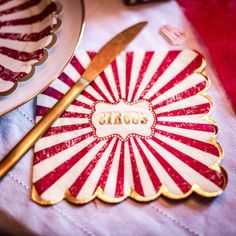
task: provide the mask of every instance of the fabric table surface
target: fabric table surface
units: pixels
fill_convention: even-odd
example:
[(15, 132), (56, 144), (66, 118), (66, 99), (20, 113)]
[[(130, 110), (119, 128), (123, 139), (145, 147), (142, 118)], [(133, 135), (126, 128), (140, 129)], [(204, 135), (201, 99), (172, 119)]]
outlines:
[[(64, 201), (56, 205), (48, 207), (42, 207), (31, 201), (30, 196), (31, 176), (33, 153), (31, 149), (16, 166), (0, 183), (0, 232), (4, 231), (10, 234), (17, 235), (21, 233), (25, 235), (105, 235), (215, 235), (236, 235), (236, 200), (235, 196), (236, 166), (234, 147), (236, 146), (236, 117), (213, 70), (205, 48), (197, 40), (181, 9), (175, 1), (148, 4), (131, 7), (125, 6), (121, 0), (110, 1), (106, 0), (85, 0), (86, 12), (86, 25), (79, 49), (84, 50), (98, 50), (104, 43), (121, 30), (139, 21), (148, 20), (149, 24), (142, 32), (129, 46), (126, 50), (165, 50), (189, 48), (196, 49), (205, 55), (208, 63), (207, 73), (211, 80), (211, 85), (208, 92), (215, 102), (216, 106), (212, 113), (212, 117), (216, 122), (219, 128), (217, 139), (224, 149), (224, 158), (221, 164), (228, 172), (229, 181), (224, 193), (215, 199), (205, 199), (195, 195), (180, 201), (169, 200), (163, 197), (149, 203), (141, 204), (128, 199), (120, 204), (110, 205), (97, 200), (85, 205), (77, 206)], [(36, 101), (33, 100), (0, 118), (0, 159), (4, 157), (23, 136), (34, 126)], [(171, 24), (185, 31), (187, 38), (186, 43), (180, 46), (171, 46), (159, 35), (159, 27), (165, 24)]]

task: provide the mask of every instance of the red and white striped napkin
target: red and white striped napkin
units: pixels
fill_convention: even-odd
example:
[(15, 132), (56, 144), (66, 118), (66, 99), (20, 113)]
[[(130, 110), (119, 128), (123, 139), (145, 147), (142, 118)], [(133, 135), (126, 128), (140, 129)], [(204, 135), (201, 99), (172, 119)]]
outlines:
[[(139, 201), (151, 201), (162, 194), (173, 199), (184, 198), (194, 192), (206, 197), (216, 196), (222, 193), (227, 181), (226, 174), (219, 165), (222, 158), (222, 150), (220, 146), (215, 140), (217, 129), (215, 124), (208, 115), (212, 107), (211, 101), (205, 92), (208, 86), (208, 80), (202, 73), (205, 63), (201, 55), (194, 51), (188, 50), (181, 51), (156, 52), (150, 51), (124, 52), (114, 61), (91, 83), (36, 144), (33, 168), (33, 178), (32, 199), (41, 204), (53, 204), (65, 198), (74, 203), (87, 203), (96, 197), (107, 202), (119, 202), (129, 197)], [(51, 84), (37, 99), (37, 121), (62, 97), (81, 75), (96, 53), (92, 52), (79, 51), (58, 79)]]

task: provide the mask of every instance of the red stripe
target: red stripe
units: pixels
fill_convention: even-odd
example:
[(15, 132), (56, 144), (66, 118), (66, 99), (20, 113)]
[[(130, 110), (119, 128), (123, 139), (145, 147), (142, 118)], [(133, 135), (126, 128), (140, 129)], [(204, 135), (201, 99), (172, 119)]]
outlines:
[(35, 152), (34, 165), (38, 164), (38, 163), (55, 155), (58, 153), (62, 152), (62, 151), (74, 146), (75, 145), (88, 138), (92, 136), (93, 134), (93, 132), (89, 132), (80, 136), (70, 139), (60, 143), (54, 145), (39, 151)]
[(196, 130), (200, 131), (216, 133), (216, 127), (214, 125), (210, 124), (193, 123), (177, 122), (162, 121), (158, 121), (157, 119), (157, 125), (161, 125), (174, 127), (179, 128), (192, 130)]
[[(89, 116), (90, 115), (82, 113), (70, 112), (66, 111), (59, 117), (62, 118), (88, 118)], [(37, 106), (36, 112), (36, 116), (44, 116), (51, 108), (46, 107), (42, 106)]]
[(162, 184), (159, 179), (158, 176), (157, 176), (155, 171), (149, 161), (146, 155), (137, 141), (136, 137), (135, 139), (134, 137), (134, 141), (137, 147), (138, 151), (139, 152), (142, 159), (146, 168), (148, 174), (152, 182), (154, 188), (157, 193), (160, 189), (162, 185)]
[(124, 196), (124, 142), (122, 142), (121, 145), (120, 157), (119, 162), (117, 177), (116, 188), (115, 193), (115, 197), (118, 198)]
[(210, 103), (204, 103), (206, 104), (202, 104), (189, 107), (185, 108), (182, 108), (175, 110), (164, 112), (155, 115), (158, 117), (162, 117), (177, 116), (191, 115), (202, 114), (206, 114), (210, 111), (211, 107)]
[(104, 145), (90, 162), (84, 169), (75, 181), (71, 186), (69, 189), (70, 193), (75, 197), (78, 195), (82, 187), (83, 187), (89, 176), (93, 171), (95, 168), (97, 164), (103, 155), (103, 154), (107, 148), (110, 143), (112, 139), (109, 139)]
[(71, 86), (75, 83), (74, 82), (68, 75), (63, 72), (62, 73), (58, 78), (60, 80), (66, 84), (70, 87), (73, 87)]
[(144, 193), (141, 180), (140, 178), (140, 174), (138, 169), (135, 156), (133, 151), (133, 147), (132, 147), (130, 139), (128, 141), (130, 156), (132, 171), (134, 185), (134, 189), (139, 195), (144, 196)]
[(118, 142), (119, 144), (119, 139), (117, 138), (115, 143), (109, 156), (105, 166), (98, 182), (95, 190), (99, 187), (100, 187), (104, 190), (108, 177), (111, 167), (113, 160), (114, 160), (115, 152), (117, 148)]
[(59, 100), (64, 94), (52, 87), (48, 87), (47, 89), (42, 92), (42, 94), (46, 95), (53, 98), (57, 100)]
[(99, 101), (92, 95), (85, 90), (83, 90), (82, 95), (94, 102), (95, 102)]
[(41, 0), (30, 0), (28, 1), (23, 3), (17, 6), (15, 6), (6, 10), (0, 11), (0, 16), (8, 14), (11, 14), (16, 12), (21, 11), (36, 5), (39, 3), (40, 3)]
[(131, 102), (133, 102), (136, 94), (140, 85), (142, 81), (146, 71), (152, 58), (154, 54), (154, 52), (146, 52), (141, 66), (137, 80), (136, 85), (133, 92), (131, 99)]
[(171, 64), (180, 53), (182, 51), (169, 51), (165, 58), (163, 60), (161, 64), (157, 69), (155, 73), (147, 85), (144, 89), (142, 93), (139, 98), (139, 99), (143, 99), (146, 94), (164, 72)]
[(73, 56), (73, 57), (70, 63), (76, 70), (81, 76), (84, 72), (85, 70), (85, 69), (79, 61), (76, 56)]
[(132, 52), (127, 52), (126, 55), (126, 96), (125, 94), (126, 98), (126, 101), (128, 101), (128, 96), (130, 85), (131, 76), (133, 61), (133, 57), (134, 53)]
[(72, 105), (79, 106), (77, 107), (82, 107), (87, 109), (91, 109), (91, 106), (80, 101), (76, 100), (72, 102)]
[[(52, 87), (48, 87), (42, 94), (44, 94), (55, 99), (59, 100), (64, 94)], [(79, 106), (77, 107), (82, 107), (87, 109), (91, 109), (91, 106), (80, 101), (76, 100), (75, 99), (72, 103), (72, 105)], [(68, 89), (69, 91), (69, 88)]]
[(50, 110), (50, 108), (42, 106), (37, 105), (36, 110), (36, 116), (40, 116), (38, 117), (43, 116)]
[(219, 157), (219, 151), (215, 145), (205, 142), (190, 138), (180, 135), (171, 133), (164, 131), (156, 129), (155, 130), (156, 132), (171, 139), (175, 140), (179, 142), (189, 146), (203, 151), (213, 155)]
[(189, 156), (183, 153), (169, 145), (159, 140), (155, 137), (153, 137), (153, 141), (154, 141), (165, 149), (169, 152), (171, 153), (183, 162), (189, 166), (194, 170), (221, 188), (224, 186), (224, 176), (220, 173), (216, 171), (209, 168), (205, 165)]
[(206, 87), (206, 81), (204, 81), (178, 94), (163, 101), (153, 106), (153, 108), (154, 110), (159, 108), (173, 103), (187, 98), (195, 95), (201, 91)]
[(42, 59), (44, 54), (44, 50), (42, 49), (40, 49), (30, 53), (22, 51), (15, 50), (10, 48), (2, 47), (0, 47), (0, 54), (4, 55), (9, 57), (23, 62), (27, 62), (31, 60), (36, 60), (38, 61)]
[(0, 5), (2, 5), (10, 1), (13, 1), (11, 0), (0, 0)]
[(94, 51), (88, 51), (87, 53), (91, 60), (94, 58), (97, 53)]
[(38, 41), (47, 36), (51, 35), (54, 30), (56, 26), (57, 25), (53, 24), (40, 31), (40, 32), (26, 34), (16, 33), (6, 33), (4, 32), (0, 33), (0, 38), (5, 39), (20, 41), (25, 42), (34, 42)]
[(44, 192), (51, 186), (59, 179), (76, 164), (79, 160), (83, 158), (85, 154), (86, 154), (100, 141), (96, 140), (91, 143), (91, 144), (87, 146), (79, 152), (77, 153), (69, 159), (53, 170), (40, 179), (34, 183), (34, 185), (36, 189), (38, 194), (40, 195)]
[(79, 130), (90, 127), (90, 124), (88, 123), (82, 123), (82, 124), (66, 125), (58, 126), (54, 127), (50, 127), (47, 131), (43, 136), (44, 137), (46, 137), (55, 135), (67, 132), (76, 131), (74, 130)]
[(15, 82), (22, 79), (26, 76), (27, 76), (27, 73), (23, 72), (14, 72), (8, 69), (1, 65), (0, 66), (0, 78), (6, 81)]
[(59, 117), (64, 118), (87, 118), (90, 116), (88, 114), (73, 112), (66, 111)]
[(8, 21), (4, 21), (0, 22), (0, 27), (7, 26), (11, 26), (22, 25), (31, 24), (42, 21), (43, 20), (48, 16), (54, 12), (56, 12), (57, 8), (56, 4), (53, 2), (47, 6), (46, 7), (40, 14), (32, 16), (25, 18), (12, 20)]
[(195, 70), (201, 66), (202, 62), (202, 56), (200, 55), (198, 55), (192, 62), (179, 73), (171, 80), (151, 97), (149, 100), (151, 100), (151, 101), (155, 99), (162, 94), (168, 91), (168, 90), (176, 85), (182, 81), (187, 77), (192, 74)]
[(119, 78), (119, 72), (118, 74), (117, 63), (115, 59), (111, 64), (111, 66), (112, 70), (116, 85), (116, 87), (118, 94), (120, 100), (122, 98), (121, 94), (121, 90)]
[(116, 101), (116, 99), (112, 90), (109, 82), (104, 72), (103, 71), (100, 75), (100, 76), (102, 79), (106, 87), (114, 102)]
[(93, 89), (97, 91), (100, 96), (105, 100), (103, 101), (110, 102), (111, 102), (106, 96), (101, 89), (100, 89), (95, 80), (91, 82), (90, 85)]
[(146, 141), (147, 140), (142, 139), (141, 140), (153, 155), (156, 159), (162, 166), (168, 174), (180, 189), (183, 193), (187, 193), (191, 189), (191, 185), (173, 168), (156, 150)]
[[(102, 97), (105, 101), (109, 101), (109, 100), (105, 95), (101, 89), (100, 89), (95, 80), (91, 82), (90, 85), (90, 86), (98, 92)], [(96, 53), (97, 52), (90, 51), (88, 52), (87, 53), (91, 60), (95, 57)]]

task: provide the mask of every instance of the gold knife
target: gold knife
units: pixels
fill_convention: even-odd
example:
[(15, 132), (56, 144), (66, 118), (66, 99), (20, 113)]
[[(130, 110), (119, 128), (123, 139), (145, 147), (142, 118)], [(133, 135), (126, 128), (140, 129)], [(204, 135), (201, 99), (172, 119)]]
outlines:
[(83, 74), (73, 86), (69, 90), (54, 106), (24, 137), (5, 157), (0, 163), (0, 179), (12, 168), (35, 143), (47, 130), (53, 123), (65, 110), (76, 98), (88, 85), (111, 63), (121, 52), (137, 35), (143, 28), (148, 22), (141, 22), (128, 28), (117, 35), (101, 48), (100, 50), (93, 59)]

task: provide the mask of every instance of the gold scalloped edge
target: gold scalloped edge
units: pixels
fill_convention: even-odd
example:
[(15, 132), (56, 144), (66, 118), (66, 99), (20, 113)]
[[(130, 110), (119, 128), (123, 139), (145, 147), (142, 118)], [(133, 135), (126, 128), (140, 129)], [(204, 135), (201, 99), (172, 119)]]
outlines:
[(86, 199), (78, 199), (72, 195), (69, 191), (66, 191), (63, 197), (54, 201), (45, 200), (38, 194), (36, 188), (32, 182), (31, 195), (31, 199), (35, 202), (41, 205), (46, 206), (53, 205), (62, 201), (62, 200), (66, 200), (71, 203), (78, 205), (85, 204), (90, 202), (96, 198), (106, 203), (114, 204), (119, 203), (129, 198), (138, 202), (149, 202), (157, 199), (158, 197), (163, 196), (169, 199), (178, 200), (185, 199), (195, 193), (199, 196), (209, 198), (216, 197), (222, 194), (227, 185), (228, 181), (228, 177), (227, 173), (225, 169), (219, 165), (223, 158), (223, 150), (220, 144), (215, 140), (218, 130), (218, 128), (215, 122), (210, 116), (211, 112), (214, 107), (213, 101), (207, 93), (210, 84), (210, 80), (204, 72), (206, 66), (206, 62), (202, 54), (195, 50), (194, 51), (202, 57), (202, 64), (192, 73), (200, 74), (205, 78), (206, 82), (206, 87), (197, 94), (207, 99), (211, 106), (209, 112), (200, 117), (204, 120), (206, 120), (215, 127), (215, 132), (208, 142), (213, 145), (218, 149), (219, 153), (219, 160), (214, 164), (207, 167), (216, 171), (222, 175), (224, 179), (224, 184), (220, 190), (216, 192), (210, 192), (204, 191), (198, 184), (193, 184), (191, 188), (187, 193), (181, 194), (174, 194), (168, 190), (168, 189), (163, 183), (159, 191), (155, 195), (148, 197), (144, 197), (136, 192), (134, 189), (130, 189), (124, 196), (117, 198), (111, 197), (105, 194), (100, 185), (96, 190), (92, 196)]
[(0, 92), (0, 96), (6, 96), (10, 94), (15, 91), (19, 84), (19, 82), (23, 82), (28, 80), (34, 75), (35, 71), (35, 67), (40, 65), (44, 63), (47, 60), (48, 56), (48, 49), (50, 49), (56, 43), (57, 39), (56, 32), (60, 29), (62, 21), (57, 17), (62, 13), (63, 8), (62, 4), (56, 1), (52, 0), (50, 1), (53, 2), (56, 4), (56, 10), (53, 14), (52, 19), (55, 18), (57, 22), (51, 34), (48, 36), (46, 37), (51, 37), (51, 40), (42, 48), (43, 52), (43, 57), (39, 60), (31, 65), (29, 65), (31, 68), (30, 72), (25, 76), (12, 83), (13, 83), (13, 85), (10, 89)]
[(155, 195), (148, 197), (144, 197), (136, 192), (134, 189), (130, 189), (124, 196), (117, 198), (111, 197), (105, 194), (101, 187), (98, 187), (95, 192), (91, 197), (84, 199), (78, 199), (73, 196), (69, 191), (66, 191), (63, 197), (59, 199), (53, 201), (45, 200), (38, 194), (36, 189), (34, 185), (32, 185), (31, 192), (31, 199), (35, 202), (39, 204), (44, 206), (48, 206), (56, 204), (63, 200), (67, 200), (69, 202), (73, 204), (80, 205), (85, 204), (90, 202), (96, 198), (106, 203), (113, 204), (119, 203), (123, 201), (128, 198), (129, 198), (138, 202), (149, 202), (155, 200), (162, 195), (168, 199), (177, 200), (185, 199), (194, 193), (198, 194), (199, 196), (209, 198), (216, 197), (222, 194), (228, 182), (228, 178), (227, 173), (224, 168), (219, 166), (215, 170), (222, 174), (224, 178), (224, 185), (220, 191), (214, 192), (207, 192), (203, 190), (196, 184), (192, 185), (192, 187), (187, 193), (178, 195), (173, 193), (169, 191), (165, 185), (163, 184), (159, 190)]

